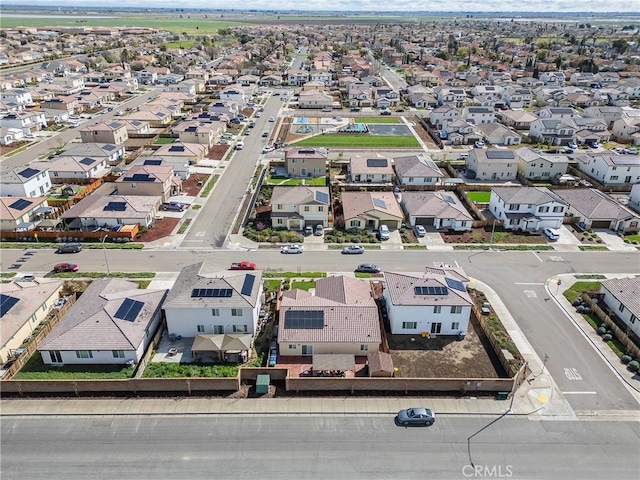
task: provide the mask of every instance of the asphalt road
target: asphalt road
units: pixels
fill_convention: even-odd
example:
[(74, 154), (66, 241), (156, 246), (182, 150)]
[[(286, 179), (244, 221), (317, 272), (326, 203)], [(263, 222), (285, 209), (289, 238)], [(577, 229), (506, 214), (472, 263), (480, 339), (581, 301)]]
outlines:
[[(393, 418), (372, 416), (344, 417), (266, 417), (262, 416), (242, 417), (116, 417), (108, 416), (71, 418), (3, 418), (1, 428), (2, 480), (19, 480), (40, 478), (73, 480), (100, 479), (253, 479), (427, 479), (502, 478), (525, 479), (635, 479), (640, 468), (638, 453), (639, 427), (638, 422), (532, 422), (526, 419), (509, 417), (500, 419), (473, 437), (468, 444), (467, 439), (491, 423), (492, 419), (472, 417), (439, 417), (434, 426), (405, 428), (395, 425)], [(471, 461), (482, 474), (475, 476)]]
[(263, 131), (271, 132), (276, 124), (268, 121), (269, 117), (276, 117), (281, 106), (280, 97), (271, 97), (264, 106), (264, 112), (260, 118), (251, 117), (255, 122), (255, 126), (249, 136), (242, 135), (245, 147), (241, 150), (236, 150), (207, 200), (202, 213), (198, 215), (191, 225), (183, 241), (181, 246), (194, 248), (217, 247), (222, 247), (241, 207), (256, 166), (259, 161), (262, 149), (269, 139), (261, 137)]

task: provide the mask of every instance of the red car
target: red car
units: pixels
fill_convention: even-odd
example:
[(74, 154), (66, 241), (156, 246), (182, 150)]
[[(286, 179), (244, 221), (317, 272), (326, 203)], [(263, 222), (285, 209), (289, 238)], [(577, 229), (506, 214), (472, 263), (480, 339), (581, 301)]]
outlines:
[(230, 270), (255, 270), (256, 268), (256, 264), (252, 262), (246, 261), (242, 261), (240, 262), (232, 263), (229, 269)]
[(64, 272), (77, 272), (78, 270), (78, 265), (69, 263), (59, 263), (61, 264), (56, 264), (53, 268), (53, 272), (57, 273)]

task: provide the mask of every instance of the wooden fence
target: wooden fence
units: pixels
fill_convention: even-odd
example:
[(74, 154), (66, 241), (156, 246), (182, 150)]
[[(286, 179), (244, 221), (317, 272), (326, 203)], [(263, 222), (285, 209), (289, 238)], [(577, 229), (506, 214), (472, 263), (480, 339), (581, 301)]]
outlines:
[(623, 343), (627, 349), (628, 352), (632, 353), (634, 358), (640, 358), (640, 348), (628, 337), (627, 333), (620, 328), (589, 295), (588, 293), (583, 293), (582, 298), (588, 305), (596, 316), (611, 330), (616, 339)]
[(520, 367), (521, 358), (514, 358), (514, 360), (510, 360), (506, 358), (503, 348), (500, 346), (488, 327), (478, 306), (474, 304), (472, 307), (472, 312), (474, 316), (492, 347), (507, 375), (513, 378)]

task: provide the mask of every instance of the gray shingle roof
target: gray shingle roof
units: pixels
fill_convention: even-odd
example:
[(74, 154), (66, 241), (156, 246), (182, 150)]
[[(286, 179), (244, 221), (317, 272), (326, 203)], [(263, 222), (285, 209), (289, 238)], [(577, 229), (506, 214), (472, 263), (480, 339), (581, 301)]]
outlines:
[(637, 276), (633, 277), (621, 278), (605, 280), (601, 282), (602, 287), (604, 287), (633, 314), (636, 318), (640, 319), (640, 277)]

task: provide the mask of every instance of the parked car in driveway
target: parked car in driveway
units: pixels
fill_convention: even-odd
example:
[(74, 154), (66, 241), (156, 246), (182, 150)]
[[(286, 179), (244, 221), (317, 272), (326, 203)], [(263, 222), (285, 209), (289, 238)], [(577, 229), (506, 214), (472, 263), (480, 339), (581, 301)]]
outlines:
[(372, 264), (361, 264), (356, 267), (355, 272), (362, 273), (378, 273), (380, 272), (380, 268), (378, 265)]
[(417, 237), (423, 237), (426, 235), (426, 231), (423, 225), (416, 225), (414, 228), (415, 233)]
[(81, 251), (83, 246), (79, 243), (75, 242), (70, 242), (59, 246), (56, 250), (56, 253), (77, 253)]
[(414, 425), (431, 426), (435, 421), (435, 413), (431, 409), (425, 408), (409, 408), (398, 412), (396, 418), (399, 423), (406, 426)]
[(166, 211), (177, 211), (181, 212), (185, 210), (187, 206), (185, 204), (177, 202), (167, 202), (161, 204), (161, 210)]
[(315, 228), (314, 233), (315, 236), (322, 236), (324, 232), (324, 229), (322, 224), (318, 224)]
[(342, 249), (342, 254), (363, 254), (365, 250), (363, 246), (357, 245), (351, 245)]
[(57, 273), (64, 272), (77, 272), (79, 268), (77, 264), (65, 263), (59, 263), (61, 264), (56, 264), (53, 268), (53, 272)]
[(302, 245), (294, 244), (293, 244), (285, 246), (281, 247), (281, 248), (280, 252), (284, 254), (302, 254), (304, 249)]
[(264, 146), (262, 150), (262, 153), (267, 153), (271, 152), (275, 150), (275, 147), (268, 145), (266, 146)]
[(313, 234), (313, 227), (310, 225), (306, 225), (304, 231), (304, 235), (308, 236)]
[(390, 236), (390, 232), (388, 227), (386, 226), (388, 225), (381, 224), (378, 230), (378, 236), (380, 240), (389, 240)]
[(545, 228), (543, 231), (544, 236), (546, 236), (549, 240), (553, 241), (557, 241), (560, 237), (559, 232), (556, 230), (549, 228)]
[(391, 114), (391, 112), (387, 110), (380, 112), (380, 115), (386, 116), (390, 116)]

